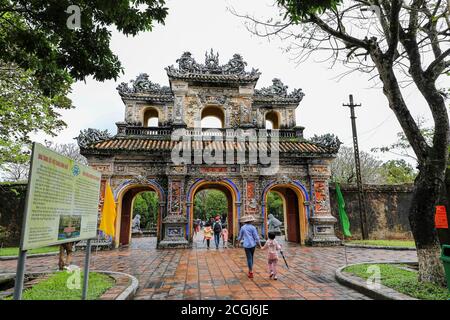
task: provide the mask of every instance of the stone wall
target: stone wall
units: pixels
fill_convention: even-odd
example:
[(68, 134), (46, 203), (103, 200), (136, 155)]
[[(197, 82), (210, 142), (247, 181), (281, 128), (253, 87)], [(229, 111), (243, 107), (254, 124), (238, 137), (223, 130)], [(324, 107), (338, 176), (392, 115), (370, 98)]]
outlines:
[(24, 206), (26, 194), (27, 184), (23, 183), (5, 184), (1, 183), (0, 186), (0, 246), (18, 246), (20, 241), (21, 227), (21, 223), (24, 210)]
[[(370, 239), (412, 239), (408, 217), (409, 206), (411, 201), (413, 185), (370, 185), (364, 187), (366, 202), (368, 227)], [(345, 201), (347, 216), (348, 214), (351, 226), (351, 232), (354, 239), (361, 238), (361, 233), (359, 212), (358, 195), (356, 185), (341, 185), (341, 190)], [(335, 217), (339, 218), (336, 194), (335, 185), (330, 183), (330, 190), (332, 213)], [(340, 238), (342, 235), (341, 226), (339, 221), (336, 232)]]

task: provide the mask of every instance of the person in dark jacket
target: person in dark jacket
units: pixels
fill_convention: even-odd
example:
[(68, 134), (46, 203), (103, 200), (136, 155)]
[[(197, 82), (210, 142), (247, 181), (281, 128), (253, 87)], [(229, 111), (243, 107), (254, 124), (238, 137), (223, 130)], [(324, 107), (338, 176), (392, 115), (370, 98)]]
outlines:
[(214, 237), (216, 249), (219, 249), (220, 240), (222, 229), (222, 224), (219, 216), (217, 216), (213, 225)]

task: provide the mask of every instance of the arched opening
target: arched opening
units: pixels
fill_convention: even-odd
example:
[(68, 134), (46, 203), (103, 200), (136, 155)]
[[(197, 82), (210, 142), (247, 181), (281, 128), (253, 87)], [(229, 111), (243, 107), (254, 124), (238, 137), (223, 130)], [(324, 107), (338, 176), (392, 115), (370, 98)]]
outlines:
[[(130, 185), (121, 190), (118, 196), (115, 243), (116, 247), (121, 246), (126, 246), (130, 244), (132, 236), (132, 221), (136, 214), (141, 214), (141, 226), (146, 230), (153, 231), (153, 236), (156, 230), (156, 237), (160, 238), (161, 210), (160, 202), (162, 201), (161, 194), (151, 185)], [(145, 210), (146, 213), (142, 214)]]
[[(287, 241), (304, 244), (306, 240), (308, 227), (308, 222), (306, 210), (304, 203), (306, 199), (302, 191), (296, 186), (292, 184), (277, 184), (272, 186), (266, 191), (264, 200), (265, 206), (265, 234), (267, 237), (268, 230), (267, 221), (270, 210), (274, 210), (274, 207), (278, 207), (277, 212), (278, 216), (283, 215), (281, 221), (283, 221), (285, 238)], [(274, 199), (273, 193), (278, 195), (277, 199), (283, 200), (275, 206), (268, 201)]]
[(285, 216), (286, 212), (285, 210), (286, 208), (285, 200), (284, 196), (280, 193), (272, 190), (273, 191), (268, 192), (267, 197), (267, 213), (268, 217), (271, 214), (283, 224), (280, 227), (281, 234), (278, 235), (285, 237), (286, 236), (285, 232), (286, 228), (285, 224), (286, 222)]
[(208, 189), (199, 190), (195, 195), (194, 200), (194, 220), (199, 219), (203, 221), (208, 221), (211, 217), (215, 217), (218, 215), (227, 219), (229, 208), (228, 199), (229, 193), (228, 191), (224, 191), (217, 189)]
[[(201, 221), (200, 226), (206, 226), (208, 222), (213, 226), (216, 217), (219, 216), (222, 226), (228, 228), (228, 217), (233, 215), (232, 197), (229, 191), (224, 186), (215, 186), (211, 187), (205, 186), (196, 192), (194, 196), (193, 217), (194, 224), (193, 227), (193, 236), (192, 238), (196, 248), (204, 246), (203, 237), (203, 233), (200, 227), (198, 229), (198, 233), (194, 231), (195, 225)], [(222, 240), (221, 245), (222, 247)]]
[(203, 109), (201, 115), (201, 127), (204, 128), (224, 128), (225, 120), (225, 116), (223, 111), (222, 108), (215, 106), (208, 106), (204, 108)]
[[(238, 231), (238, 209), (236, 203), (239, 196), (236, 192), (237, 192), (230, 184), (224, 181), (211, 182), (209, 181), (200, 181), (193, 185), (187, 196), (190, 200), (191, 206), (188, 210), (189, 220), (189, 226), (188, 230), (189, 238), (196, 242), (197, 245), (201, 246), (203, 239), (201, 235), (198, 237), (193, 237), (194, 223), (194, 219), (199, 218), (203, 220), (219, 215), (223, 223), (226, 224), (228, 232), (228, 239), (233, 245)], [(206, 206), (200, 208), (203, 204)]]
[(157, 110), (154, 108), (148, 108), (146, 109), (145, 109), (143, 117), (143, 126), (146, 127), (158, 127), (159, 125), (159, 115), (158, 110)]
[(266, 129), (280, 129), (280, 117), (278, 112), (274, 111), (270, 111), (266, 113), (265, 118), (265, 123)]
[[(139, 221), (139, 226), (136, 225), (136, 229), (137, 229), (142, 233), (147, 236), (156, 237), (157, 229), (157, 223), (159, 207), (159, 201), (157, 193), (153, 191), (143, 191), (135, 196), (133, 200), (132, 211), (132, 219), (133, 223)], [(132, 228), (133, 234), (135, 232)]]

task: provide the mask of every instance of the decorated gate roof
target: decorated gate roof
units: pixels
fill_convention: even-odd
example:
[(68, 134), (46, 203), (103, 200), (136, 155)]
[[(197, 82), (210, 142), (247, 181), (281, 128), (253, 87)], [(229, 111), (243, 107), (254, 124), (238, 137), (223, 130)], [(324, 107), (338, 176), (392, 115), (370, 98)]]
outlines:
[[(236, 53), (226, 64), (220, 66), (219, 59), (219, 54), (212, 51), (205, 53), (205, 64), (197, 63), (190, 52), (184, 52), (180, 58), (176, 60), (177, 66), (173, 65), (165, 68), (170, 81), (175, 80), (202, 82), (213, 84), (252, 84), (255, 86), (261, 74), (258, 69), (253, 68), (249, 71), (246, 71), (247, 62), (244, 61), (242, 56)], [(117, 88), (121, 97), (130, 100), (144, 100), (148, 102), (156, 103), (173, 102), (174, 96), (170, 86), (162, 86), (151, 81), (147, 73), (140, 73), (135, 80), (131, 80), (130, 83), (123, 82)], [(271, 86), (255, 90), (254, 95), (254, 101), (256, 105), (271, 103), (282, 104), (298, 104), (303, 99), (304, 95), (302, 89), (295, 89), (291, 92), (288, 92), (288, 86), (284, 85), (280, 79), (274, 78)]]
[[(247, 63), (240, 54), (235, 54), (224, 64), (219, 63), (219, 53), (205, 52), (205, 63), (198, 63), (190, 52), (184, 52), (174, 65), (165, 68), (171, 86), (165, 86), (152, 82), (147, 74), (143, 73), (128, 83), (121, 83), (117, 88), (126, 108), (124, 121), (117, 122), (117, 134), (113, 137), (107, 132), (94, 129), (88, 129), (81, 132), (77, 140), (83, 154), (113, 154), (117, 152), (144, 151), (148, 156), (152, 151), (169, 152), (178, 145), (179, 141), (171, 141), (171, 137), (176, 130), (184, 127), (185, 135), (200, 138), (204, 142), (199, 142), (194, 138), (190, 149), (203, 149), (212, 148), (219, 150), (255, 151), (276, 148), (283, 157), (324, 157), (333, 156), (338, 152), (340, 141), (332, 135), (315, 137), (308, 141), (303, 138), (303, 127), (297, 126), (295, 111), (304, 96), (302, 89), (290, 89), (278, 78), (273, 79), (270, 86), (257, 89), (255, 87), (261, 73), (256, 69), (246, 70)], [(202, 129), (201, 120), (209, 116), (216, 116), (222, 124), (219, 130), (220, 139), (212, 143), (207, 123)], [(263, 136), (279, 144), (269, 144), (263, 139), (258, 142), (254, 139), (244, 143), (233, 133), (242, 130), (254, 131), (254, 138)], [(148, 124), (157, 117), (157, 124)], [(246, 132), (244, 136), (249, 137), (253, 135)], [(266, 122), (271, 122), (273, 126), (268, 126)]]
[(171, 151), (177, 146), (183, 145), (186, 148), (203, 150), (214, 149), (218, 151), (230, 150), (251, 152), (270, 150), (277, 148), (280, 153), (295, 153), (304, 156), (308, 156), (333, 154), (336, 152), (331, 147), (323, 146), (317, 143), (306, 141), (279, 141), (278, 143), (262, 142), (253, 142), (247, 141), (243, 142), (229, 141), (195, 141), (185, 142), (168, 140), (141, 138), (113, 138), (93, 143), (83, 148), (83, 153), (86, 154), (98, 151)]

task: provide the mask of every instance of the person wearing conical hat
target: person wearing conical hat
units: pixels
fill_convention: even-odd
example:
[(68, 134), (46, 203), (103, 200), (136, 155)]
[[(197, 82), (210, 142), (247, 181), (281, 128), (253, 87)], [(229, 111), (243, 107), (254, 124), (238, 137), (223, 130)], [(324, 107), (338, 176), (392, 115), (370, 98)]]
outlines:
[(245, 216), (240, 220), (245, 223), (241, 228), (239, 234), (237, 244), (239, 246), (240, 241), (243, 240), (243, 247), (244, 247), (247, 260), (248, 270), (248, 278), (254, 278), (253, 272), (253, 268), (254, 254), (256, 246), (257, 244), (261, 249), (261, 244), (257, 229), (252, 223), (256, 220), (253, 216), (249, 215), (250, 216)]

